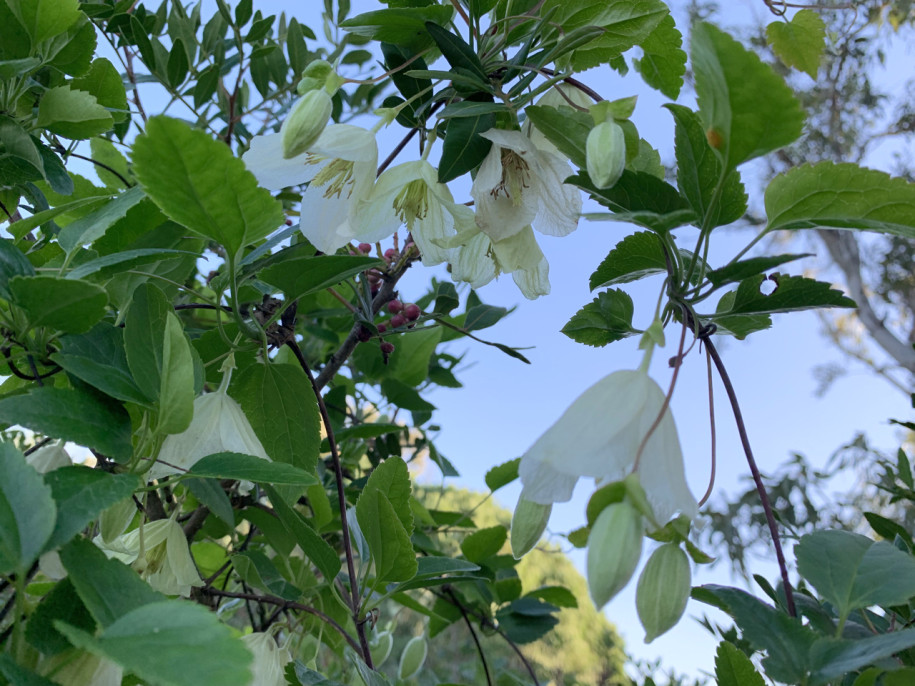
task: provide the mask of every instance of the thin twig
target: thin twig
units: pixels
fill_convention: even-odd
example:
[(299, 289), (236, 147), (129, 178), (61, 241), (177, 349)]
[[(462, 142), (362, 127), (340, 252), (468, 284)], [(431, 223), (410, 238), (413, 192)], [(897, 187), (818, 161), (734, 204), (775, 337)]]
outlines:
[(711, 359), (710, 355), (707, 351), (707, 366), (709, 409), (709, 413), (711, 437), (710, 439), (711, 463), (710, 476), (707, 491), (698, 503), (698, 508), (706, 503), (711, 495), (715, 484), (717, 460), (716, 457), (716, 428), (714, 404), (713, 385)]
[(352, 544), (347, 519), (347, 507), (342, 467), (330, 418), (318, 385), (303, 353), (294, 339), (289, 337), (286, 342), (309, 379), (314, 392), (325, 429), (331, 453), (341, 518), (341, 525), (344, 551), (350, 583), (351, 603), (351, 611), (361, 647), (360, 651), (367, 665), (374, 670), (373, 663), (365, 631), (365, 626), (360, 616), (361, 596), (354, 564)]
[(464, 607), (457, 599), (452, 589), (448, 589), (447, 592), (452, 599), (456, 607), (458, 608), (474, 642), (482, 664), (488, 686), (492, 686), (493, 684), (487, 660), (482, 646)]

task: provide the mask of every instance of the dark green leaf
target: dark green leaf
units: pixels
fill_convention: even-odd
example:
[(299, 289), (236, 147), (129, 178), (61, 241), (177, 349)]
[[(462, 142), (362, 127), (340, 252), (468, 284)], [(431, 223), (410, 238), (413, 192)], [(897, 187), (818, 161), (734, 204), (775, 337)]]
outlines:
[(132, 455), (131, 426), (128, 414), (121, 405), (102, 396), (79, 390), (49, 387), (32, 388), (27, 394), (11, 396), (0, 399), (0, 422), (18, 424), (51, 437), (65, 439), (96, 450), (118, 461), (124, 461)]
[(440, 161), (438, 178), (441, 183), (446, 183), (476, 168), (484, 159), (492, 147), (492, 142), (480, 135), (495, 126), (496, 119), (494, 114), (484, 114), (477, 117), (471, 117), (452, 119), (448, 123)]
[(290, 464), (269, 461), (255, 456), (229, 452), (224, 452), (207, 456), (196, 462), (188, 471), (189, 475), (197, 477), (243, 480), (266, 484), (282, 484), (307, 486), (319, 483), (316, 477)]
[(611, 289), (601, 293), (590, 303), (577, 312), (560, 331), (577, 342), (591, 346), (600, 347), (639, 332), (632, 327), (632, 319), (634, 308), (632, 300), (629, 295), (619, 289)]
[(474, 117), (486, 114), (508, 114), (513, 111), (506, 105), (501, 103), (472, 101), (465, 100), (453, 103), (447, 106), (437, 114), (440, 119), (448, 119), (466, 117)]
[(775, 284), (775, 290), (767, 295), (759, 291), (766, 277), (761, 274), (741, 281), (736, 291), (734, 301), (727, 315), (783, 312), (824, 307), (855, 307), (854, 301), (843, 295), (840, 291), (832, 289), (829, 284), (804, 277), (796, 277), (775, 273), (767, 278)]
[(757, 672), (749, 658), (734, 645), (726, 641), (722, 641), (717, 648), (715, 663), (715, 675), (719, 686), (764, 686), (765, 682)]
[(0, 657), (0, 673), (7, 679), (9, 684), (14, 684), (17, 686), (56, 686), (57, 682), (53, 682), (17, 664), (9, 654), (2, 654)]
[(45, 550), (51, 550), (64, 544), (81, 531), (104, 510), (131, 495), (141, 485), (136, 475), (126, 474), (116, 475), (83, 466), (75, 465), (54, 470), (45, 475), (45, 479), (57, 504), (57, 517), (53, 532), (45, 546)]
[(687, 54), (681, 49), (682, 35), (676, 27), (672, 16), (667, 15), (640, 45), (643, 51), (642, 59), (633, 61), (646, 84), (658, 90), (669, 98), (676, 100), (683, 84), (683, 76), (686, 71)]
[(14, 276), (8, 283), (12, 301), (26, 312), (30, 328), (45, 326), (66, 333), (85, 333), (104, 316), (108, 302), (108, 297), (104, 289), (93, 283), (80, 280), (58, 278), (53, 276)]
[(433, 40), (426, 28), (425, 22), (430, 21), (443, 26), (448, 23), (453, 13), (453, 7), (434, 5), (426, 7), (393, 8), (377, 10), (364, 13), (343, 21), (339, 27), (353, 34), (370, 38), (379, 41), (398, 45), (412, 51), (419, 51), (433, 44)]
[(811, 674), (809, 683), (813, 686), (819, 686), (833, 682), (847, 674), (855, 672), (872, 664), (879, 663), (886, 658), (915, 646), (915, 629), (909, 628), (856, 640), (847, 640), (823, 637), (817, 640), (810, 651)]
[(710, 271), (706, 275), (711, 284), (717, 287), (729, 283), (738, 282), (785, 263), (806, 257), (810, 257), (814, 254), (806, 253), (804, 254), (790, 254), (774, 256), (767, 256), (751, 258), (733, 263), (722, 268)]
[(536, 598), (557, 607), (564, 608), (579, 608), (578, 601), (574, 593), (564, 586), (545, 586), (529, 592), (523, 597), (528, 598)]
[(193, 495), (217, 517), (230, 527), (234, 527), (236, 523), (231, 502), (217, 479), (202, 478), (196, 479), (189, 478), (183, 480), (183, 484), (188, 488)]
[(26, 461), (23, 455), (10, 443), (0, 443), (0, 574), (7, 575), (14, 573), (24, 574), (43, 550), (54, 529), (56, 507), (50, 488), (42, 481), (42, 477)]
[(280, 520), (289, 533), (293, 536), (305, 555), (309, 557), (322, 573), (327, 581), (331, 583), (335, 579), (341, 568), (341, 562), (335, 550), (317, 534), (304, 518), (285, 501), (273, 486), (266, 484), (264, 487), (273, 505)]
[(83, 263), (66, 273), (66, 279), (78, 279), (101, 272), (101, 278), (128, 270), (139, 265), (160, 262), (166, 259), (179, 256), (195, 256), (199, 254), (193, 251), (161, 248), (140, 248), (109, 254)]
[(452, 68), (466, 70), (481, 79), (484, 83), (489, 81), (489, 77), (478, 56), (460, 37), (432, 22), (428, 21), (424, 24), (428, 32)]
[(655, 273), (666, 273), (667, 267), (661, 242), (655, 234), (643, 231), (630, 234), (615, 246), (591, 276), (589, 285), (591, 290), (612, 285), (634, 281)]
[(414, 528), (414, 519), (410, 501), (412, 489), (412, 483), (407, 466), (403, 459), (393, 455), (380, 464), (373, 470), (362, 492), (364, 493), (373, 489), (385, 495), (408, 535), (412, 535)]
[(233, 564), (245, 582), (268, 593), (290, 601), (295, 601), (302, 595), (302, 591), (284, 579), (272, 561), (260, 549), (251, 549), (232, 556)]
[(54, 620), (65, 620), (70, 624), (91, 633), (96, 630), (96, 623), (77, 593), (70, 579), (64, 578), (58, 582), (50, 592), (42, 598), (38, 605), (29, 617), (26, 629), (26, 639), (35, 648), (47, 655), (55, 655), (69, 648), (70, 644), (54, 626)]
[(465, 331), (480, 330), (495, 325), (510, 312), (506, 308), (481, 304), (468, 308), (466, 313), (463, 327)]
[(485, 475), (485, 482), (488, 488), (493, 492), (512, 482), (518, 478), (518, 472), (521, 458), (516, 458), (491, 468)]
[(315, 257), (294, 256), (281, 261), (275, 261), (258, 271), (258, 277), (265, 282), (282, 290), (288, 302), (335, 285), (370, 268), (380, 266), (380, 261), (374, 258), (358, 256), (324, 255)]
[(167, 320), (172, 311), (172, 307), (165, 295), (159, 288), (146, 282), (135, 289), (126, 318), (124, 333), (124, 343), (128, 367), (137, 385), (149, 400), (156, 401), (159, 397), (163, 364), (164, 334)]
[(411, 411), (427, 412), (436, 409), (434, 405), (423, 399), (415, 389), (394, 378), (387, 379), (382, 382), (382, 391), (391, 403), (401, 408)]
[(105, 234), (110, 227), (125, 217), (128, 211), (146, 197), (139, 187), (135, 187), (122, 193), (89, 214), (79, 218), (63, 228), (59, 235), (59, 241), (62, 248), (69, 253), (80, 246), (92, 243)]
[(578, 167), (582, 169), (586, 168), (586, 144), (587, 138), (594, 124), (592, 117), (587, 113), (568, 107), (530, 106), (524, 110), (526, 114), (537, 129)]
[(488, 558), (498, 554), (506, 542), (508, 533), (504, 526), (498, 525), (491, 527), (480, 529), (468, 535), (461, 543), (461, 550), (465, 557), (472, 562), (479, 563)]
[(10, 241), (6, 239), (0, 239), (0, 297), (6, 300), (12, 300), (8, 285), (10, 279), (17, 276), (31, 276), (35, 274), (34, 268), (22, 252)]
[(547, 634), (560, 621), (555, 615), (549, 614), (534, 616), (517, 613), (508, 608), (502, 608), (496, 613), (499, 629), (510, 639), (516, 643), (523, 644), (535, 641)]
[(435, 296), (435, 303), (433, 312), (437, 314), (447, 314), (459, 306), (460, 301), (455, 288), (453, 284), (449, 282), (442, 282), (438, 284)]
[(374, 588), (385, 582), (398, 581), (408, 581), (416, 575), (417, 567), (416, 556), (409, 536), (394, 507), (384, 493), (376, 489), (368, 489), (361, 494), (356, 505), (356, 514), (359, 525), (371, 553), (375, 576)]

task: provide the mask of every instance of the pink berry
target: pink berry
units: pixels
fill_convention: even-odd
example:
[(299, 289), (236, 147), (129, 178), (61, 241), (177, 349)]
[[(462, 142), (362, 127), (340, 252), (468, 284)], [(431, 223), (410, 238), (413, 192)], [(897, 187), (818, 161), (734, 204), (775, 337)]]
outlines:
[(411, 321), (415, 321), (420, 317), (421, 313), (421, 309), (415, 304), (409, 304), (404, 308), (403, 313), (407, 320)]
[(387, 259), (392, 259), (397, 256), (398, 252), (397, 250), (393, 248), (388, 248), (384, 253), (384, 257)]
[(390, 320), (390, 325), (394, 328), (399, 328), (405, 325), (406, 319), (402, 315), (398, 314), (393, 316)]
[(367, 342), (371, 337), (371, 332), (363, 325), (358, 332), (358, 340), (361, 342)]
[(387, 330), (387, 326), (384, 324), (378, 324), (377, 327), (378, 333), (381, 334), (385, 333)]
[(363, 253), (366, 254), (370, 253), (372, 248), (371, 244), (367, 243), (360, 243), (358, 246), (358, 250)]
[(371, 270), (367, 272), (367, 280), (372, 284), (376, 284), (380, 282), (381, 278), (380, 274), (376, 270)]
[(380, 289), (380, 286), (376, 283), (371, 286), (371, 294), (373, 297), (377, 295)]
[(392, 314), (397, 314), (403, 309), (403, 305), (401, 301), (394, 299), (387, 304), (388, 311)]
[(386, 341), (386, 342), (381, 343), (380, 348), (381, 352), (386, 355), (390, 354), (395, 350), (395, 346), (391, 343)]
[(285, 221), (285, 225), (287, 226), (291, 226), (293, 225), (293, 221), (292, 220), (287, 218)]

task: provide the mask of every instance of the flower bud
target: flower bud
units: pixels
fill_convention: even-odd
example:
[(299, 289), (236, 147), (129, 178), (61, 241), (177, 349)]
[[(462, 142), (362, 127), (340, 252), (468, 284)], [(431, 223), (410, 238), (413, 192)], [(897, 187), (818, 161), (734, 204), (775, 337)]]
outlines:
[(608, 506), (600, 513), (591, 529), (588, 541), (587, 574), (590, 593), (595, 604), (599, 609), (610, 600), (628, 583), (638, 564), (642, 548), (643, 526), (641, 514), (628, 502), (623, 501)]
[(406, 680), (415, 676), (422, 668), (426, 658), (427, 652), (427, 644), (424, 636), (415, 636), (408, 641), (401, 655), (398, 672), (400, 680)]
[(245, 635), (241, 639), (254, 657), (250, 670), (253, 678), (248, 682), (249, 686), (286, 686), (286, 680), (284, 674), (285, 665), (292, 659), (288, 649), (279, 647), (274, 639), (270, 634), (263, 632), (255, 632)]
[(389, 656), (393, 647), (393, 635), (391, 631), (382, 631), (375, 634), (369, 644), (372, 660), (376, 667), (380, 666)]
[(587, 171), (592, 181), (597, 188), (604, 189), (612, 187), (619, 179), (625, 169), (626, 157), (625, 137), (622, 127), (614, 121), (604, 121), (593, 128), (588, 135), (586, 143), (586, 151)]
[(332, 101), (330, 96), (324, 89), (308, 91), (295, 103), (291, 111), (283, 123), (280, 132), (282, 139), (283, 153), (284, 159), (290, 159), (306, 152), (312, 147), (326, 127), (332, 112)]
[(512, 552), (514, 559), (520, 559), (536, 545), (545, 529), (551, 513), (552, 504), (544, 505), (530, 501), (521, 496), (512, 517), (510, 539)]
[(661, 546), (651, 555), (642, 572), (638, 581), (636, 593), (636, 606), (640, 620), (646, 631), (645, 642), (650, 642), (676, 625), (684, 612), (691, 589), (691, 575), (689, 561), (686, 554), (677, 544), (669, 543)]

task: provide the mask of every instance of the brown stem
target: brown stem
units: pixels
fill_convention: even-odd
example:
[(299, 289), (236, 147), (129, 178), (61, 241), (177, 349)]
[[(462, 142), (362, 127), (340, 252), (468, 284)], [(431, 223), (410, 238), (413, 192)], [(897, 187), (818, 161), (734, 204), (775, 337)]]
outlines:
[(475, 630), (464, 607), (457, 599), (453, 591), (448, 588), (447, 593), (452, 599), (452, 601), (459, 610), (475, 645), (483, 667), (488, 686), (493, 684), (486, 656)]
[(303, 353), (294, 339), (290, 337), (285, 343), (292, 351), (300, 365), (305, 372), (312, 386), (326, 432), (331, 454), (340, 511), (343, 543), (348, 575), (350, 580), (351, 606), (352, 615), (359, 639), (361, 653), (366, 664), (374, 670), (374, 667), (365, 631), (365, 624), (360, 618), (361, 595), (358, 585), (353, 556), (353, 551), (347, 519), (347, 507), (342, 467), (330, 418), (318, 385)]

